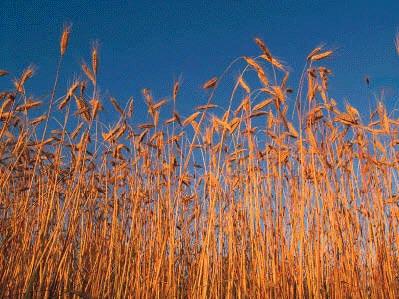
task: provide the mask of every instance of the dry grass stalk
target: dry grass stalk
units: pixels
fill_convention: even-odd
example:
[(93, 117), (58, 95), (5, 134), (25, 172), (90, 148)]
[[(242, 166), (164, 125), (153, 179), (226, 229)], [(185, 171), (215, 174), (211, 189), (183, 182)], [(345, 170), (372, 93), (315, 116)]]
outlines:
[[(30, 67), (15, 81), (14, 90), (0, 93), (0, 298), (109, 298), (397, 298), (399, 294), (398, 268), (399, 260), (398, 155), (399, 120), (380, 102), (367, 119), (350, 103), (343, 104), (328, 97), (328, 76), (332, 71), (322, 66), (314, 66), (333, 53), (317, 46), (306, 59), (308, 94), (300, 94), (298, 100), (303, 107), (297, 119), (287, 117), (292, 100), (287, 90), (288, 74), (260, 39), (255, 39), (266, 62), (264, 69), (255, 59), (244, 57), (259, 78), (246, 78), (246, 71), (233, 83), (232, 106), (225, 110), (211, 102), (213, 95), (184, 120), (175, 109), (163, 115), (168, 108), (166, 99), (154, 100), (148, 88), (143, 93), (149, 120), (133, 121), (134, 103), (130, 97), (125, 109), (112, 97), (111, 102), (117, 113), (117, 122), (112, 124), (102, 112), (102, 97), (96, 92), (97, 54), (92, 52), (92, 70), (83, 63), (82, 68), (92, 85), (75, 80), (61, 98), (57, 113), (36, 115), (41, 102), (27, 97), (24, 84), (34, 73)], [(269, 85), (265, 74), (270, 68), (277, 72), (275, 85)], [(216, 77), (203, 84), (205, 89), (215, 88), (219, 82)], [(176, 81), (170, 99), (176, 100), (180, 86)], [(68, 104), (72, 97), (76, 103), (76, 113), (71, 113)], [(39, 139), (48, 116), (49, 132)], [(236, 92), (240, 85), (244, 92)]]

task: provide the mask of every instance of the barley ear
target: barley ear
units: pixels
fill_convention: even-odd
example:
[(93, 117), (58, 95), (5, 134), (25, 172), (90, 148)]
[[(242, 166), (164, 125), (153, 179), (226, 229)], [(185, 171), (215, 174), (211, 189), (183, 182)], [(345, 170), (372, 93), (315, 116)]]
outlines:
[(65, 25), (62, 34), (60, 44), (60, 52), (61, 56), (64, 56), (65, 53), (68, 45), (69, 37), (71, 30), (71, 25)]

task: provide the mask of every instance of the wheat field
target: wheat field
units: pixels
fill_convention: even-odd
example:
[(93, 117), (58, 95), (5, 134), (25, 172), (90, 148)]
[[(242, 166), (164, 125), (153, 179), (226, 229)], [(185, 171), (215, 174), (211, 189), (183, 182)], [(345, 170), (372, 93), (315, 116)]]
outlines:
[[(27, 67), (12, 83), (12, 89), (0, 91), (0, 298), (399, 298), (399, 198), (398, 181), (399, 159), (399, 122), (380, 100), (366, 117), (348, 103), (333, 99), (328, 90), (328, 80), (333, 72), (322, 64), (334, 58), (334, 51), (317, 46), (304, 61), (305, 68), (295, 89), (288, 86), (289, 73), (286, 66), (273, 55), (261, 39), (254, 39), (260, 51), (236, 60), (244, 69), (232, 84), (226, 107), (215, 105), (215, 93), (224, 76), (214, 77), (202, 85), (208, 100), (185, 116), (177, 112), (180, 82), (176, 80), (168, 98), (155, 99), (149, 89), (143, 89), (142, 98), (123, 102), (102, 97), (97, 84), (101, 56), (96, 45), (91, 49), (91, 62), (80, 65), (81, 76), (73, 81), (67, 90), (61, 90), (59, 80), (71, 32), (70, 27), (65, 27), (60, 39), (59, 61), (51, 95), (44, 100), (31, 97), (24, 84), (35, 74), (35, 67)], [(135, 113), (137, 105), (146, 106), (148, 122)], [(102, 117), (105, 111), (118, 115), (118, 121), (111, 122)], [(8, 72), (2, 69), (0, 80), (10, 80)]]

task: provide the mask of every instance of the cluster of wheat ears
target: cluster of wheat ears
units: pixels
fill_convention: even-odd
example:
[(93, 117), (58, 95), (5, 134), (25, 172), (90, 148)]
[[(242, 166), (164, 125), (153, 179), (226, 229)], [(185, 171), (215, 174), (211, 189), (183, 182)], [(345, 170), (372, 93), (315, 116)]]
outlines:
[[(65, 27), (61, 37), (59, 62), (53, 90), (46, 101), (39, 101), (25, 93), (25, 84), (34, 74), (34, 68), (28, 67), (13, 83), (13, 88), (0, 92), (0, 298), (7, 298), (268, 298), (399, 298), (399, 209), (398, 204), (399, 124), (379, 101), (368, 117), (362, 117), (352, 105), (338, 103), (328, 95), (329, 69), (319, 65), (334, 52), (317, 46), (309, 55), (296, 92), (287, 86), (288, 71), (259, 38), (254, 40), (262, 53), (256, 57), (242, 57), (235, 62), (245, 66), (233, 85), (228, 110), (215, 105), (213, 99), (222, 78), (213, 78), (203, 85), (209, 100), (185, 118), (177, 112), (175, 103), (179, 100), (179, 81), (175, 82), (169, 98), (155, 100), (148, 88), (143, 90), (144, 104), (148, 109), (148, 122), (134, 124), (134, 99), (121, 106), (113, 97), (108, 108), (119, 114), (119, 120), (109, 126), (100, 120), (105, 100), (101, 98), (97, 87), (98, 47), (92, 47), (91, 64), (82, 63), (82, 79), (76, 79), (60, 98), (58, 80), (63, 58), (67, 53), (70, 27)], [(44, 107), (44, 115), (29, 116)], [(162, 109), (171, 117), (159, 116)], [(8, 73), (0, 70), (3, 81)], [(294, 114), (288, 112), (288, 101)]]

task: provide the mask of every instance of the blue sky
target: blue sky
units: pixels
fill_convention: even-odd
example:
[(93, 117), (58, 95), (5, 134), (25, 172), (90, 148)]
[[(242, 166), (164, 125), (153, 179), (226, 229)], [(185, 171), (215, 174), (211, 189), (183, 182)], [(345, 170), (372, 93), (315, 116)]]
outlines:
[[(393, 105), (397, 100), (399, 83), (399, 58), (395, 52), (393, 39), (399, 28), (399, 1), (234, 1), (23, 1), (0, 1), (0, 69), (6, 69), (16, 76), (30, 63), (37, 65), (37, 74), (28, 86), (39, 97), (49, 93), (54, 76), (59, 48), (59, 38), (64, 22), (73, 23), (70, 43), (64, 62), (59, 92), (64, 92), (74, 75), (80, 72), (79, 65), (82, 59), (89, 60), (90, 48), (93, 41), (100, 41), (100, 66), (99, 85), (103, 95), (113, 95), (123, 104), (131, 94), (135, 98), (139, 112), (141, 103), (140, 90), (145, 87), (151, 88), (156, 99), (170, 94), (174, 79), (182, 78), (182, 92), (179, 99), (179, 108), (187, 113), (195, 106), (205, 102), (205, 95), (201, 88), (202, 83), (214, 75), (219, 75), (233, 59), (243, 55), (257, 55), (259, 51), (252, 39), (257, 36), (265, 41), (274, 55), (286, 62), (292, 73), (291, 87), (296, 88), (307, 54), (320, 43), (337, 50), (336, 55), (326, 63), (334, 72), (331, 84), (331, 95), (340, 103), (348, 100), (356, 106), (368, 110), (368, 101), (384, 87), (387, 105)], [(223, 106), (228, 106), (228, 99), (222, 94), (214, 100)], [(367, 89), (364, 78), (367, 74), (371, 79), (371, 89)], [(225, 80), (231, 80), (237, 75), (238, 70), (233, 70)], [(4, 85), (5, 78), (1, 78), (0, 87)]]

